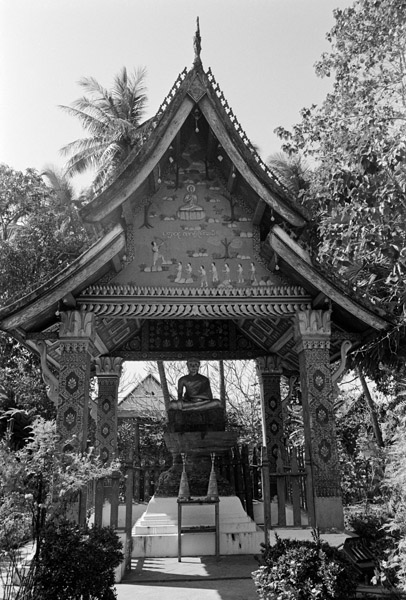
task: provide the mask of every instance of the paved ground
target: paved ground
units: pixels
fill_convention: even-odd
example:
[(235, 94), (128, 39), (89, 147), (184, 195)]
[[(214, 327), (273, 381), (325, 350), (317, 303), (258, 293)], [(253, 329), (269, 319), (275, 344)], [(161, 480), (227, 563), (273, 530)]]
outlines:
[(221, 556), (218, 561), (213, 557), (183, 557), (180, 564), (176, 558), (155, 558), (133, 559), (132, 569), (116, 587), (118, 600), (133, 600), (137, 598), (144, 600), (259, 600), (250, 574), (259, 567), (254, 557), (250, 555)]

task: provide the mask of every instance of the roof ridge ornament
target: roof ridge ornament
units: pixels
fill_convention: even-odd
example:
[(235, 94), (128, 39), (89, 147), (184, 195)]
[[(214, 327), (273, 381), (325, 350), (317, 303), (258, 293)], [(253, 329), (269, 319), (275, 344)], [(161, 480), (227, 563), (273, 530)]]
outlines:
[(194, 61), (194, 65), (197, 66), (202, 64), (200, 55), (201, 51), (201, 39), (200, 30), (199, 17), (197, 17), (196, 22), (196, 31), (193, 42), (195, 55)]

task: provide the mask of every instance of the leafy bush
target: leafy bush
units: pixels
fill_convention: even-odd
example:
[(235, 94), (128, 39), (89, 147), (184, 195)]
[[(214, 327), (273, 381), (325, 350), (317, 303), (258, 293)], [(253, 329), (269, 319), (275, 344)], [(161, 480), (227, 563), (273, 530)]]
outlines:
[(275, 545), (268, 545), (263, 549), (260, 561), (261, 567), (252, 574), (259, 598), (263, 600), (318, 600), (349, 599), (354, 597), (357, 584), (357, 574), (342, 552), (321, 541), (319, 535), (314, 533), (315, 541), (282, 540), (277, 535)]
[(123, 559), (122, 544), (112, 529), (95, 527), (91, 528), (84, 528), (69, 522), (65, 521), (58, 524), (53, 522), (48, 524), (45, 530), (39, 554), (35, 572), (34, 597), (38, 600), (74, 600), (78, 598), (85, 600), (112, 600), (116, 597), (114, 590), (114, 570)]

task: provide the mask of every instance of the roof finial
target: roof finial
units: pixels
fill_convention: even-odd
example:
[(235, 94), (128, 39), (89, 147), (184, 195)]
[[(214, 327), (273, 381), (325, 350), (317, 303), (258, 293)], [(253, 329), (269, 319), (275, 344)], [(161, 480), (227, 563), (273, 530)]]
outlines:
[(201, 53), (201, 39), (199, 21), (199, 17), (197, 17), (196, 26), (196, 32), (194, 38), (194, 46), (195, 56), (194, 63), (195, 65), (200, 64), (201, 64), (200, 51)]

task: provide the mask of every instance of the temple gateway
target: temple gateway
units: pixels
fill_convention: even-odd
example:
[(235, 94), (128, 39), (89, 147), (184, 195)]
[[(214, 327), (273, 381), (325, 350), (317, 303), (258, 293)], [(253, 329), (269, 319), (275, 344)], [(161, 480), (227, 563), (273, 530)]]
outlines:
[[(89, 380), (92, 374), (98, 376), (98, 398), (95, 412), (98, 452), (107, 463), (115, 455), (117, 443), (117, 394), (122, 361), (255, 359), (261, 388), (264, 461), (263, 478), (265, 523), (268, 527), (272, 496), (269, 476), (278, 472), (278, 462), (285, 452), (284, 411), (280, 387), (282, 376), (299, 381), (303, 408), (308, 526), (343, 529), (343, 514), (333, 406), (335, 382), (345, 367), (345, 356), (390, 326), (377, 309), (362, 302), (333, 275), (312, 260), (307, 248), (309, 217), (259, 157), (228, 103), (211, 70), (202, 67), (198, 34), (193, 67), (180, 74), (155, 116), (148, 121), (139, 144), (112, 179), (80, 213), (98, 241), (68, 267), (29, 294), (0, 310), (0, 327), (41, 357), (43, 375), (57, 408), (57, 425), (63, 448), (82, 450), (86, 448), (89, 410)], [(168, 440), (179, 479), (166, 477), (162, 493), (153, 498), (134, 535), (162, 534), (156, 522), (176, 528), (178, 488), (185, 470), (179, 455), (190, 454), (193, 465), (206, 464), (208, 486), (212, 457), (232, 443), (224, 432), (222, 407), (187, 413), (180, 408), (169, 410)], [(240, 531), (245, 517), (248, 531), (257, 532), (225, 483), (217, 482), (220, 512), (220, 552), (236, 552), (221, 536)], [(207, 507), (200, 503), (191, 519), (200, 520)], [(211, 488), (216, 502), (216, 484)]]

